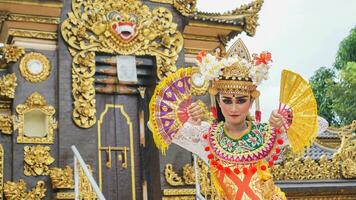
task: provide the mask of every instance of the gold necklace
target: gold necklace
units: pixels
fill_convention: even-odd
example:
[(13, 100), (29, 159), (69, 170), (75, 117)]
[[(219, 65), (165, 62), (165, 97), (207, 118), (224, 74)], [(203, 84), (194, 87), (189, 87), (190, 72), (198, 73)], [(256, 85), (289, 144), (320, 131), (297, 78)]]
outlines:
[(250, 121), (248, 121), (244, 123), (247, 123), (247, 128), (239, 134), (238, 135), (230, 133), (227, 129), (225, 125), (225, 122), (224, 125), (224, 131), (227, 137), (233, 140), (237, 140), (241, 138), (246, 134), (251, 131), (251, 128), (252, 126)]

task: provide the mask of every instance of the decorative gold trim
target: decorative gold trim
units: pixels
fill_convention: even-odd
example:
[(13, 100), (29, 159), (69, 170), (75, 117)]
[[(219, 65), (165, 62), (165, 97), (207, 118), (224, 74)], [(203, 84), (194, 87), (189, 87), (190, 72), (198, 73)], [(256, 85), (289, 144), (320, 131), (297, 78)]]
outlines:
[(25, 146), (24, 149), (24, 175), (29, 176), (39, 176), (41, 175), (46, 176), (50, 174), (50, 172), (49, 165), (53, 163), (55, 160), (50, 154), (50, 150), (51, 150), (48, 146), (44, 146), (39, 145), (35, 146)]
[(13, 182), (7, 181), (4, 185), (4, 194), (6, 199), (17, 200), (39, 200), (43, 199), (46, 195), (45, 194), (46, 190), (44, 181), (38, 181), (36, 185), (31, 191), (27, 192), (26, 193), (27, 188), (26, 183), (23, 179), (21, 179), (17, 182)]
[(1, 77), (0, 80), (0, 96), (3, 96), (12, 99), (15, 97), (15, 90), (17, 85), (16, 80), (17, 82), (17, 78), (15, 73), (11, 73)]
[(120, 104), (118, 105), (110, 104), (106, 104), (104, 110), (101, 114), (98, 123), (98, 149), (99, 169), (99, 184), (101, 191), (102, 189), (102, 168), (101, 147), (101, 127), (103, 123), (104, 119), (104, 117), (110, 108), (111, 109), (119, 109), (122, 115), (125, 117), (127, 125), (129, 126), (130, 147), (129, 149), (130, 153), (131, 169), (131, 179), (132, 195), (132, 199), (136, 199), (135, 177), (135, 169), (134, 144), (133, 125), (130, 117), (127, 113), (124, 108), (124, 105)]
[(162, 200), (196, 200), (196, 197), (194, 196), (170, 196), (166, 197), (162, 197)]
[[(101, 52), (113, 54), (130, 55), (151, 55), (156, 57), (157, 71), (158, 78), (161, 78), (170, 73), (176, 70), (176, 62), (178, 58), (178, 54), (181, 50), (183, 46), (183, 39), (182, 35), (177, 29), (177, 24), (173, 23), (173, 15), (167, 8), (161, 7), (157, 7), (150, 11), (149, 7), (137, 0), (118, 0), (98, 1), (94, 3), (86, 0), (78, 0), (72, 2), (72, 12), (68, 13), (68, 18), (62, 23), (61, 32), (64, 39), (68, 44), (73, 59), (72, 66), (72, 93), (74, 100), (73, 120), (77, 126), (84, 128), (91, 128), (96, 122), (95, 91), (94, 87), (95, 61), (95, 52)], [(131, 23), (132, 19), (128, 16), (136, 16), (134, 34), (130, 40), (124, 40), (116, 30), (111, 27), (117, 27), (117, 18), (111, 18), (112, 15), (121, 16), (123, 20)], [(119, 11), (120, 15), (117, 15)]]
[(7, 20), (12, 21), (29, 22), (39, 23), (50, 24), (59, 24), (60, 22), (60, 18), (58, 17), (40, 16), (32, 15), (14, 14), (9, 14)]
[(184, 164), (183, 171), (183, 175), (184, 183), (187, 185), (195, 185), (195, 175), (194, 166), (190, 165), (191, 164), (186, 164), (185, 166)]
[(3, 169), (4, 171), (4, 150), (2, 144), (0, 144), (0, 200), (4, 199), (3, 198), (3, 193), (4, 185), (3, 181), (4, 175)]
[(0, 132), (5, 133), (3, 134), (8, 134), (8, 135), (12, 134), (13, 130), (13, 121), (12, 116), (8, 115), (0, 115)]
[(21, 29), (9, 29), (8, 35), (18, 37), (32, 38), (43, 39), (53, 40), (57, 40), (57, 33), (53, 32), (41, 31), (25, 30)]
[(75, 198), (75, 193), (73, 192), (57, 192), (56, 195), (56, 200), (74, 200)]
[(24, 5), (33, 5), (37, 6), (48, 7), (61, 8), (63, 7), (63, 3), (61, 2), (54, 2), (56, 1), (48, 2), (44, 2), (36, 0), (19, 1), (9, 0), (0, 0), (0, 3), (8, 3)]
[(67, 166), (63, 169), (59, 168), (51, 168), (50, 171), (50, 176), (53, 190), (54, 189), (73, 189), (74, 187), (73, 169), (69, 166)]
[(163, 195), (167, 196), (171, 196), (188, 195), (195, 195), (196, 193), (196, 189), (191, 189), (183, 188), (181, 189), (164, 189), (163, 191)]
[[(16, 111), (18, 115), (17, 119), (14, 125), (18, 127), (18, 132), (17, 143), (32, 143), (49, 144), (53, 144), (54, 142), (54, 131), (57, 127), (57, 123), (54, 117), (55, 111), (54, 107), (52, 106), (47, 105), (46, 101), (42, 95), (37, 92), (34, 92), (29, 96), (24, 104), (20, 104), (16, 106)], [(35, 111), (33, 110), (37, 110), (43, 113), (47, 116), (47, 121), (46, 119), (47, 125), (47, 135), (44, 137), (25, 137), (24, 132), (25, 114), (28, 112)]]
[(196, 0), (151, 0), (149, 1), (160, 3), (172, 4), (183, 16), (188, 16), (193, 14), (197, 11), (196, 6)]
[[(22, 58), (19, 66), (21, 74), (27, 81), (34, 82), (40, 82), (44, 81), (49, 77), (51, 70), (51, 66), (50, 62), (45, 55), (44, 55), (40, 53), (32, 52), (27, 54)], [(34, 60), (39, 61), (41, 64), (43, 68), (41, 72), (37, 74), (33, 74), (28, 68), (29, 61), (30, 62)]]

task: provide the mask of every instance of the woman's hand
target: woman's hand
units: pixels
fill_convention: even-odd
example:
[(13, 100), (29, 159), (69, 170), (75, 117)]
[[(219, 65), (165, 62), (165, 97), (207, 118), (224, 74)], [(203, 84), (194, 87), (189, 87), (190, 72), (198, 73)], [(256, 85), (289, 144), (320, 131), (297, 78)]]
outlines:
[(269, 120), (270, 125), (275, 128), (279, 129), (280, 131), (284, 132), (286, 131), (284, 125), (286, 122), (282, 115), (278, 114), (278, 112), (279, 111), (275, 110), (271, 113)]
[(200, 125), (201, 122), (204, 116), (204, 112), (200, 105), (194, 102), (194, 103), (191, 104), (188, 108), (189, 119), (193, 124)]

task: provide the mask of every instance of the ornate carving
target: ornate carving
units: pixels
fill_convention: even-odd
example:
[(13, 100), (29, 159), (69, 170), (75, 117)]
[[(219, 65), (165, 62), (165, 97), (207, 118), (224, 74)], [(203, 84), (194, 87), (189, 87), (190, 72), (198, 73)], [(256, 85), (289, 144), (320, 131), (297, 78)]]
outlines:
[(12, 99), (15, 97), (15, 90), (17, 85), (16, 80), (17, 82), (16, 74), (14, 73), (10, 74), (8, 74), (0, 78), (0, 96), (3, 96)]
[(75, 193), (73, 192), (60, 192), (56, 193), (56, 199), (59, 200), (74, 200), (75, 198)]
[(56, 17), (51, 17), (37, 16), (31, 15), (13, 14), (14, 13), (10, 14), (9, 15), (7, 19), (7, 20), (12, 21), (29, 22), (39, 23), (50, 24), (58, 24), (60, 23), (60, 19)]
[(172, 164), (167, 164), (165, 168), (165, 176), (167, 183), (171, 185), (171, 186), (175, 186), (184, 185), (182, 178), (175, 172), (174, 173)]
[(50, 173), (49, 165), (53, 163), (55, 159), (50, 155), (50, 148), (47, 146), (42, 146), (39, 145), (35, 146), (25, 146), (24, 149), (24, 174), (27, 176), (49, 175)]
[(40, 200), (44, 198), (46, 190), (44, 181), (38, 181), (36, 185), (31, 191), (27, 192), (26, 191), (27, 189), (25, 181), (21, 179), (16, 183), (17, 182), (11, 182), (9, 181), (4, 184), (4, 192), (6, 199), (13, 200), (24, 200), (22, 199), (31, 200)]
[[(93, 200), (97, 199), (96, 193), (94, 191), (88, 179), (83, 170), (78, 163), (77, 165), (79, 168), (79, 199), (84, 200), (88, 199)], [(87, 166), (88, 168), (90, 173), (92, 174), (92, 170), (90, 166), (88, 164)]]
[(57, 38), (57, 33), (53, 32), (39, 31), (28, 30), (14, 29), (10, 29), (8, 33), (9, 35), (19, 37), (34, 38), (41, 39), (56, 40)]
[(7, 115), (0, 115), (0, 132), (1, 132), (5, 134), (12, 134), (13, 126), (13, 121), (11, 116)]
[(186, 164), (185, 166), (184, 164), (183, 171), (183, 175), (184, 183), (187, 185), (194, 185), (195, 183), (195, 175), (194, 166), (190, 165), (191, 164)]
[(149, 0), (153, 2), (164, 3), (172, 4), (183, 16), (188, 16), (193, 14), (197, 11), (196, 8), (196, 0)]
[(34, 82), (41, 82), (47, 79), (50, 73), (51, 69), (50, 61), (47, 58), (47, 57), (40, 53), (31, 52), (31, 53), (25, 55), (22, 59), (19, 66), (21, 74), (27, 81)]
[[(53, 144), (54, 140), (54, 132), (53, 130), (57, 128), (57, 123), (53, 116), (55, 112), (54, 107), (47, 105), (46, 101), (42, 95), (37, 92), (34, 92), (29, 96), (24, 104), (19, 104), (16, 108), (18, 115), (17, 120), (14, 125), (18, 127), (18, 132), (17, 143), (34, 143), (49, 144)], [(25, 136), (24, 130), (25, 122), (25, 114), (34, 111), (38, 111), (42, 113), (46, 116), (46, 120), (44, 121), (45, 125), (46, 133), (45, 137), (29, 137)]]
[(355, 132), (356, 128), (356, 120), (354, 120), (351, 124), (338, 129), (331, 129), (331, 131), (339, 133), (338, 134), (342, 141), (341, 146), (336, 155), (337, 158), (342, 161), (341, 165), (341, 169), (342, 175), (345, 178), (356, 178), (356, 136)]
[(164, 189), (163, 191), (163, 195), (167, 196), (171, 196), (188, 195), (195, 195), (196, 193), (196, 189), (190, 189), (182, 188), (180, 189)]
[(184, 16), (188, 16), (193, 14), (197, 11), (196, 8), (196, 0), (174, 0), (173, 2), (173, 6)]
[(330, 179), (351, 178), (356, 178), (356, 136), (354, 133), (356, 129), (356, 121), (353, 121), (353, 123), (349, 125), (339, 128), (329, 128), (328, 131), (333, 132), (339, 135), (341, 139), (341, 146), (338, 151), (334, 155), (332, 159), (328, 160), (325, 156), (321, 156), (318, 160), (313, 160), (309, 157), (306, 157), (303, 161), (301, 155), (292, 154), (290, 149), (286, 149), (284, 153), (284, 160), (282, 164), (276, 165), (272, 168), (273, 175), (276, 180), (300, 180), (323, 179)]
[(61, 30), (64, 40), (69, 44), (71, 53), (73, 57), (72, 68), (72, 82), (73, 88), (72, 92), (74, 100), (73, 120), (79, 127), (86, 128), (93, 126), (96, 122), (94, 79), (95, 69), (95, 52), (102, 52), (114, 54), (131, 55), (151, 55), (156, 56), (157, 70), (158, 77), (161, 78), (167, 74), (176, 70), (175, 64), (183, 44), (182, 34), (177, 31), (177, 25), (172, 22), (173, 17), (171, 13), (168, 9), (162, 7), (154, 8), (152, 11), (140, 1), (136, 0), (119, 0), (97, 1), (79, 0), (72, 3), (72, 12), (68, 13), (68, 18), (62, 24)]
[(74, 187), (74, 185), (73, 170), (68, 166), (67, 165), (65, 169), (57, 168), (51, 168), (50, 172), (50, 176), (53, 190), (54, 189), (73, 189)]
[(4, 199), (3, 198), (3, 186), (4, 188), (3, 182), (4, 172), (3, 174), (4, 164), (4, 152), (3, 147), (0, 143), (0, 200)]
[(20, 47), (18, 47), (10, 45), (5, 45), (3, 49), (2, 49), (4, 56), (5, 62), (8, 63), (13, 62), (17, 62), (18, 59), (25, 53), (24, 48)]

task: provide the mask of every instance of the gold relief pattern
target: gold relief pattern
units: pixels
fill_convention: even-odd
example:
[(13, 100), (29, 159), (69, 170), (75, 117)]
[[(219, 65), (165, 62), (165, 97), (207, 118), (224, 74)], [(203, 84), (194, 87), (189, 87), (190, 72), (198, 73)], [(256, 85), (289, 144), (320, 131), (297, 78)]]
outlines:
[(318, 161), (314, 160), (309, 157), (307, 157), (303, 160), (301, 156), (291, 152), (290, 148), (286, 148), (283, 154), (284, 161), (282, 164), (274, 165), (271, 170), (274, 180), (302, 180), (325, 179), (337, 179), (341, 178), (340, 173), (339, 161), (335, 159), (329, 160), (325, 156), (321, 156)]
[(183, 168), (183, 175), (184, 183), (187, 185), (194, 185), (195, 183), (195, 175), (194, 166), (190, 165), (191, 164), (186, 164)]
[(197, 11), (196, 8), (196, 0), (173, 0), (173, 6), (184, 16), (188, 16), (193, 14)]
[(17, 85), (16, 80), (17, 82), (16, 74), (14, 73), (10, 73), (12, 74), (8, 74), (0, 78), (0, 96), (3, 96), (12, 99), (15, 97), (15, 90)]
[(5, 45), (2, 51), (3, 51), (4, 57), (6, 63), (15, 62), (25, 53), (24, 48), (20, 47), (18, 47), (10, 45)]
[[(55, 110), (53, 106), (49, 106), (43, 96), (37, 92), (33, 92), (27, 99), (25, 103), (26, 104), (20, 104), (16, 106), (16, 110), (18, 114), (18, 117), (15, 123), (15, 124), (18, 128), (18, 133), (17, 142), (20, 143), (32, 143), (49, 144), (53, 144), (54, 140), (54, 131), (57, 127), (57, 123), (53, 116), (55, 114)], [(44, 114), (46, 115), (46, 134), (48, 134), (44, 137), (26, 137), (24, 134), (25, 115), (28, 111), (29, 112), (34, 110), (38, 110)]]
[(74, 188), (74, 184), (73, 171), (70, 166), (66, 166), (64, 169), (58, 168), (51, 168), (50, 171), (50, 176), (53, 190), (54, 189), (72, 189)]
[(11, 116), (7, 115), (0, 115), (0, 132), (6, 134), (12, 134), (13, 126), (13, 121)]
[(14, 29), (10, 29), (8, 33), (9, 35), (17, 37), (34, 38), (39, 39), (56, 40), (57, 38), (57, 33), (53, 32), (39, 31), (28, 30)]
[(73, 192), (60, 192), (56, 193), (56, 199), (59, 200), (74, 200), (75, 198), (75, 193)]
[(50, 174), (50, 172), (49, 165), (53, 163), (55, 159), (50, 155), (50, 148), (47, 146), (42, 146), (38, 145), (36, 146), (25, 146), (24, 149), (24, 175), (29, 176), (37, 176), (42, 175), (46, 176)]
[(356, 127), (356, 120), (354, 120), (351, 124), (338, 129), (329, 129), (330, 132), (338, 133), (338, 134), (341, 139), (341, 146), (337, 153), (335, 155), (338, 160), (342, 161), (341, 164), (341, 168), (342, 176), (347, 179), (352, 178), (356, 178), (356, 133), (355, 135)]
[[(92, 200), (96, 200), (97, 198), (96, 194), (91, 185), (87, 177), (84, 172), (84, 170), (80, 167), (79, 170), (79, 199), (82, 200), (88, 200), (88, 199)], [(92, 170), (90, 166), (88, 164), (87, 166), (88, 168), (90, 173), (92, 174)], [(79, 163), (78, 162), (77, 166), (80, 166)]]
[(26, 54), (22, 59), (19, 66), (21, 74), (27, 81), (34, 82), (41, 82), (47, 79), (50, 74), (51, 69), (51, 65), (49, 59), (48, 61), (47, 57), (40, 53), (31, 52), (31, 53)]
[(307, 156), (303, 161), (301, 156), (291, 153), (290, 149), (286, 149), (283, 154), (284, 161), (281, 165), (276, 165), (272, 168), (273, 176), (275, 180), (301, 180), (324, 179), (356, 178), (356, 136), (354, 133), (356, 129), (356, 120), (349, 125), (339, 128), (329, 128), (328, 131), (333, 133), (338, 134), (341, 139), (341, 146), (338, 151), (334, 154), (332, 159), (328, 160), (325, 156), (322, 156), (316, 161)]
[(15, 182), (11, 182), (9, 181), (4, 184), (4, 194), (6, 198), (6, 199), (11, 200), (39, 200), (44, 199), (46, 190), (44, 181), (38, 181), (36, 185), (31, 191), (27, 192), (25, 191), (27, 190), (26, 183), (24, 180), (20, 179), (17, 183)]
[(158, 77), (161, 78), (170, 73), (176, 70), (176, 62), (178, 55), (183, 45), (183, 38), (180, 32), (177, 31), (177, 24), (172, 22), (173, 17), (171, 12), (167, 9), (162, 7), (154, 8), (152, 11), (140, 1), (136, 0), (120, 0), (116, 1), (112, 0), (106, 1), (77, 0), (72, 2), (72, 12), (68, 13), (68, 18), (62, 23), (61, 30), (63, 38), (69, 45), (70, 52), (73, 57), (72, 66), (72, 82), (73, 88), (72, 92), (74, 99), (73, 121), (80, 127), (87, 128), (92, 126), (96, 123), (95, 96), (94, 86), (95, 60), (95, 52), (101, 52), (113, 54), (130, 55), (149, 55), (156, 56), (157, 70)]
[(184, 183), (182, 179), (177, 173), (173, 171), (173, 167), (172, 164), (167, 164), (165, 168), (165, 178), (166, 180), (169, 185), (174, 186), (184, 185)]
[(9, 15), (7, 19), (7, 20), (12, 21), (29, 22), (39, 23), (50, 24), (58, 24), (60, 23), (60, 19), (56, 17), (51, 17), (35, 16), (31, 15), (13, 14), (14, 13), (10, 14)]

